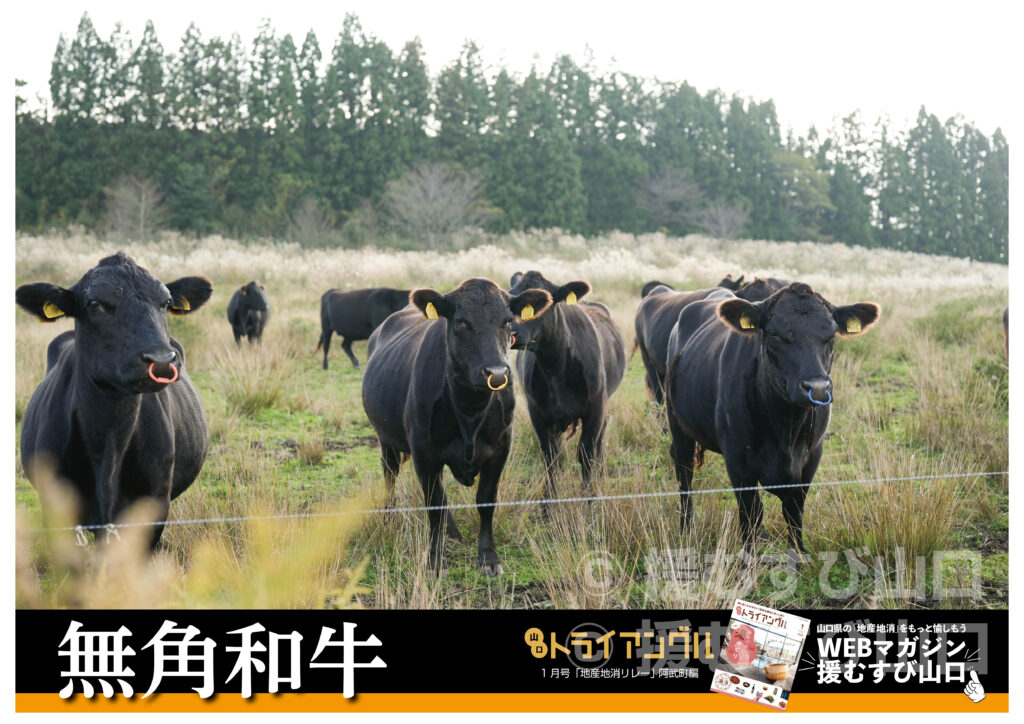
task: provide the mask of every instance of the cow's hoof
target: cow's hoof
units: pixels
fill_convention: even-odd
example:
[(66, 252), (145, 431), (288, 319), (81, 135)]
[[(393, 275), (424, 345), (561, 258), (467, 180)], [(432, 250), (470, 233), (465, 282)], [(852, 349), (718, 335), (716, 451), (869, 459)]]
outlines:
[(484, 576), (493, 577), (503, 575), (503, 570), (502, 566), (499, 562), (481, 564), (480, 571)]

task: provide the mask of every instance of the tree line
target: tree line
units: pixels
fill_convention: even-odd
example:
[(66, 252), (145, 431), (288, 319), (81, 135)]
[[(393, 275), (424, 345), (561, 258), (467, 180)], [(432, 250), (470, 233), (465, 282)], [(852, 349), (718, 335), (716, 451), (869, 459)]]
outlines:
[(524, 77), (484, 66), (479, 47), (468, 41), (457, 58), (430, 77), (418, 38), (393, 51), (349, 14), (324, 63), (324, 51), (312, 30), (300, 43), (264, 22), (249, 48), (237, 36), (205, 38), (193, 23), (174, 54), (166, 51), (150, 22), (136, 44), (119, 24), (105, 41), (85, 14), (74, 38), (59, 37), (50, 73), (50, 111), (30, 110), (22, 97), (16, 99), (16, 222), (19, 230), (34, 231), (72, 223), (98, 229), (128, 224), (137, 235), (161, 226), (197, 234), (209, 233), (362, 243), (385, 231), (411, 245), (437, 244), (449, 228), (465, 223), (496, 230), (555, 227), (578, 233), (666, 231), (779, 240), (835, 241), (1006, 262), (1008, 250), (1008, 143), (999, 129), (990, 138), (958, 116), (942, 122), (922, 107), (912, 128), (895, 130), (885, 118), (870, 126), (855, 112), (821, 132), (812, 127), (804, 137), (781, 129), (773, 103), (610, 71), (561, 55), (545, 72), (535, 67)]

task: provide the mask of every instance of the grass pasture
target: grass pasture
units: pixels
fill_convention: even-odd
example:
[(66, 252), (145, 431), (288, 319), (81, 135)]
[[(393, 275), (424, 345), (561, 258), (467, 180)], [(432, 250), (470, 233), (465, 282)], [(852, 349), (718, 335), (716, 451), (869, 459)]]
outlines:
[[(137, 528), (122, 529), (120, 541), (77, 547), (73, 533), (43, 532), (38, 494), (17, 462), (15, 491), (18, 520), (17, 601), (20, 606), (150, 607), (609, 608), (725, 608), (738, 596), (788, 608), (895, 607), (1006, 608), (1008, 599), (1008, 478), (976, 474), (1008, 470), (1008, 372), (1000, 317), (1008, 299), (1006, 266), (829, 244), (718, 241), (701, 237), (614, 234), (590, 240), (553, 231), (495, 236), (487, 244), (449, 253), (306, 249), (295, 245), (245, 244), (219, 238), (116, 245), (90, 237), (56, 236), (18, 239), (16, 282), (46, 281), (69, 286), (101, 258), (121, 248), (162, 280), (203, 273), (216, 284), (211, 302), (190, 316), (171, 318), (171, 333), (185, 346), (188, 369), (205, 403), (211, 447), (200, 479), (171, 505), (172, 521), (215, 521), (169, 525), (155, 557), (140, 555)], [(645, 394), (640, 356), (631, 357), (624, 382), (612, 398), (603, 469), (594, 486), (610, 500), (556, 504), (546, 522), (535, 505), (500, 506), (495, 515), (495, 538), (506, 574), (486, 579), (476, 571), (477, 512), (468, 508), (454, 511), (464, 542), (448, 541), (448, 574), (438, 579), (426, 572), (427, 522), (424, 512), (358, 513), (383, 506), (384, 493), (376, 440), (361, 408), (361, 373), (351, 367), (335, 338), (328, 372), (314, 351), (319, 335), (319, 296), (327, 289), (378, 286), (451, 288), (467, 276), (486, 276), (505, 284), (513, 272), (537, 268), (556, 283), (585, 278), (593, 284), (592, 299), (608, 304), (629, 346), (641, 283), (656, 278), (687, 289), (711, 286), (727, 273), (801, 279), (838, 305), (869, 299), (882, 305), (882, 319), (866, 336), (836, 343), (834, 416), (816, 482), (871, 481), (812, 488), (805, 511), (805, 538), (812, 560), (800, 569), (791, 568), (783, 550), (785, 527), (777, 498), (765, 494), (765, 537), (756, 561), (740, 561), (736, 503), (731, 491), (696, 495), (692, 529), (678, 531), (678, 495), (637, 497), (676, 490), (662, 412)], [(16, 430), (45, 368), (45, 345), (71, 322), (40, 324), (19, 310), (16, 314)], [(499, 490), (499, 502), (539, 499), (545, 473), (520, 394), (512, 451)], [(253, 278), (265, 284), (273, 310), (261, 347), (236, 349), (225, 312), (232, 291)], [(721, 458), (711, 453), (693, 484), (698, 491), (730, 488)], [(559, 496), (581, 494), (574, 439), (568, 443)], [(397, 482), (398, 506), (422, 506), (419, 484), (407, 463)], [(450, 504), (472, 504), (476, 493), (445, 475)], [(366, 343), (354, 348), (365, 362)]]

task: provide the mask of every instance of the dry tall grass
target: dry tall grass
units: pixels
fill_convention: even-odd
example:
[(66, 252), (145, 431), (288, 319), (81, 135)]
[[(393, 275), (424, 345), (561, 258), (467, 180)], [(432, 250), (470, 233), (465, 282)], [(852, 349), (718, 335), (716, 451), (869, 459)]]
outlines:
[[(589, 279), (595, 299), (608, 304), (629, 345), (640, 283), (653, 277), (691, 288), (711, 285), (727, 273), (800, 278), (834, 302), (877, 301), (883, 308), (882, 320), (865, 338), (837, 343), (835, 413), (818, 480), (877, 479), (1006, 469), (1005, 367), (999, 319), (1007, 294), (1007, 267), (945, 258), (826, 245), (612, 234), (592, 240), (550, 230), (492, 238), (489, 245), (451, 253), (308, 249), (272, 243), (246, 245), (220, 238), (111, 245), (86, 236), (18, 240), (17, 280), (71, 284), (102, 256), (121, 248), (164, 281), (193, 273), (212, 277), (216, 293), (205, 309), (172, 323), (172, 333), (185, 345), (188, 367), (202, 395), (211, 431), (211, 446), (203, 474), (171, 507), (172, 520), (297, 516), (281, 519), (168, 526), (159, 553), (143, 557), (127, 540), (80, 549), (65, 535), (43, 540), (37, 496), (18, 471), (18, 606), (282, 607), (354, 604), (377, 607), (724, 607), (740, 594), (780, 605), (825, 606), (920, 604), (899, 587), (919, 575), (918, 557), (978, 543), (977, 531), (993, 531), (984, 545), (1004, 551), (1006, 480), (975, 478), (820, 487), (810, 493), (804, 536), (819, 564), (797, 574), (777, 561), (785, 529), (777, 499), (765, 494), (765, 543), (760, 559), (742, 562), (732, 493), (696, 494), (693, 526), (682, 534), (662, 412), (645, 395), (639, 358), (632, 358), (623, 386), (612, 399), (599, 492), (626, 499), (552, 505), (550, 520), (542, 520), (537, 506), (502, 506), (495, 513), (495, 537), (507, 574), (495, 580), (476, 575), (476, 511), (454, 511), (464, 542), (448, 541), (449, 574), (440, 580), (426, 571), (427, 516), (420, 512), (354, 516), (351, 511), (383, 506), (384, 494), (377, 454), (359, 399), (359, 376), (339, 354), (325, 373), (314, 350), (319, 331), (319, 295), (329, 287), (394, 286), (451, 288), (467, 276), (487, 276), (505, 284), (513, 272), (536, 268), (555, 280)], [(512, 451), (498, 494), (502, 502), (540, 499), (544, 479), (538, 447), (520, 399)], [(274, 311), (261, 347), (235, 347), (224, 312), (233, 288), (256, 277), (266, 285)], [(41, 325), (19, 312), (16, 329), (16, 420), (44, 373), (46, 344), (69, 322)], [(881, 583), (832, 599), (818, 591), (822, 554), (858, 550)], [(694, 482), (697, 492), (730, 488), (719, 456), (711, 455)], [(407, 464), (397, 482), (399, 507), (423, 505), (418, 482)], [(581, 493), (574, 439), (570, 443), (558, 494)], [(471, 504), (476, 493), (448, 480), (450, 503)], [(971, 305), (971, 325), (957, 325), (957, 301)]]

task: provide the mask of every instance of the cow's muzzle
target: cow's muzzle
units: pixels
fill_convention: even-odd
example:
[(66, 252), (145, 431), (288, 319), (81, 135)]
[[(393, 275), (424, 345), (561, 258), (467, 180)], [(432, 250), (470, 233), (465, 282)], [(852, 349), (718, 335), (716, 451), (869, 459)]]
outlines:
[(487, 377), (487, 387), (492, 391), (498, 391), (503, 389), (508, 386), (510, 379), (510, 369), (506, 366), (499, 366), (497, 367), (488, 367), (484, 368), (483, 372)]
[(802, 381), (800, 386), (805, 392), (808, 399), (812, 405), (819, 406), (827, 406), (831, 404), (833, 400), (831, 392), (832, 386), (831, 382), (827, 377)]
[[(141, 355), (143, 363), (149, 363), (148, 368), (148, 375), (150, 379), (159, 384), (166, 385), (175, 382), (179, 376), (179, 371), (174, 362), (177, 358), (177, 353), (173, 350), (165, 350), (165, 351), (145, 353)], [(165, 374), (170, 374), (170, 376), (161, 376)]]

